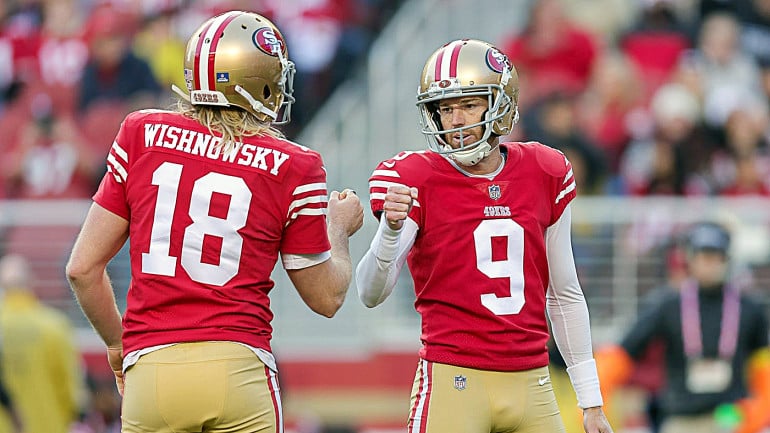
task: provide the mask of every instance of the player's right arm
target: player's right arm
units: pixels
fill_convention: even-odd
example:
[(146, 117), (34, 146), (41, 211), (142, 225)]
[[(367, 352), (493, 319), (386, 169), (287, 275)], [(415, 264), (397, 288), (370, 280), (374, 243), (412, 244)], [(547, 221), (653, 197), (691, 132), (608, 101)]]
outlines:
[(66, 275), (77, 300), (85, 315), (107, 347), (109, 363), (115, 375), (118, 388), (121, 395), (123, 394), (122, 352), (122, 320), (116, 302), (112, 286), (106, 271), (107, 264), (118, 252), (128, 237), (128, 221), (94, 203), (89, 211), (66, 266)]
[(373, 239), (368, 250), (359, 263), (356, 270), (356, 283), (360, 300), (368, 307), (374, 307), (383, 302), (390, 294), (394, 288), (399, 274), (405, 263), (407, 254), (411, 248), (416, 238), (418, 228), (416, 223), (408, 218), (413, 202), (417, 197), (417, 189), (407, 187), (403, 185), (392, 185), (387, 188), (384, 198), (378, 231)]

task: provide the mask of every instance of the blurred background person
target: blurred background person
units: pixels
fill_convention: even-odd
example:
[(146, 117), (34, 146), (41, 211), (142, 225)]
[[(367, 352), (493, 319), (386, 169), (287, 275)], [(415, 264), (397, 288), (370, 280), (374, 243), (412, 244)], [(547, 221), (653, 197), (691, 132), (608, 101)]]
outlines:
[(17, 126), (21, 133), (15, 146), (8, 146), (2, 165), (2, 174), (6, 197), (17, 199), (80, 198), (88, 197), (95, 189), (102, 171), (101, 157), (92, 150), (72, 117), (60, 117), (51, 109), (51, 102), (45, 94), (40, 94), (33, 114), (26, 122)]
[(62, 312), (44, 305), (39, 302), (33, 290), (33, 278), (27, 259), (18, 255), (6, 255), (0, 259), (0, 287), (2, 291), (2, 304), (0, 308), (0, 336), (3, 342), (1, 356), (3, 379), (19, 412), (25, 433), (67, 433), (71, 424), (77, 420), (83, 408), (84, 388), (81, 360), (75, 344), (72, 325)]
[(624, 151), (619, 164), (619, 178), (621, 191), (626, 194), (637, 195), (690, 195), (709, 194), (712, 188), (699, 175), (707, 165), (714, 145), (702, 128), (702, 106), (697, 96), (683, 84), (669, 83), (657, 89), (650, 104), (651, 131), (633, 140)]
[(137, 57), (131, 49), (131, 41), (136, 28), (136, 16), (129, 11), (122, 11), (108, 5), (98, 7), (89, 18), (85, 32), (90, 51), (89, 60), (85, 67), (80, 88), (79, 109), (85, 113), (100, 101), (119, 104), (124, 104), (126, 110), (131, 110), (156, 106), (161, 89), (149, 65), (144, 59)]
[(662, 85), (671, 79), (680, 58), (684, 52), (692, 47), (691, 35), (692, 31), (690, 23), (686, 22), (676, 9), (676, 0), (640, 0), (641, 8), (630, 28), (621, 34), (618, 41), (618, 48), (628, 59), (635, 69), (634, 77), (639, 80), (641, 92), (645, 95), (651, 95)]
[(554, 91), (581, 92), (587, 87), (600, 46), (594, 35), (579, 26), (565, 13), (565, 3), (561, 0), (536, 0), (531, 7), (526, 25), (523, 29), (505, 37), (500, 45), (502, 51), (506, 53), (519, 72), (522, 81), (528, 84), (527, 91), (522, 93), (522, 107), (526, 107), (543, 96)]
[[(634, 365), (653, 342), (659, 341), (665, 345), (665, 384), (660, 394), (661, 433), (722, 433), (725, 428), (742, 433), (757, 432), (770, 425), (770, 355), (768, 344), (768, 319), (760, 304), (743, 290), (737, 279), (731, 278), (729, 257), (730, 235), (726, 228), (716, 223), (702, 222), (691, 227), (686, 237), (686, 249), (689, 277), (678, 287), (669, 287), (658, 290), (618, 345), (603, 348), (597, 355), (603, 393), (609, 401), (613, 392), (630, 378)], [(724, 419), (724, 413), (734, 411), (738, 416), (734, 419)]]

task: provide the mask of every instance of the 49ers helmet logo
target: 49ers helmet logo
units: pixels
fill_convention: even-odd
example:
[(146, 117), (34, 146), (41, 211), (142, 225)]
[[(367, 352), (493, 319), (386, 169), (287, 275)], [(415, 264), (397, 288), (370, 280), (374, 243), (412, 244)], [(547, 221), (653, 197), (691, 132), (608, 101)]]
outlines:
[(268, 54), (277, 57), (279, 52), (283, 52), (284, 43), (280, 35), (275, 33), (270, 27), (263, 27), (254, 32), (252, 39), (253, 42), (259, 49)]
[(494, 71), (502, 74), (505, 69), (511, 69), (511, 64), (507, 56), (495, 48), (490, 48), (487, 50), (486, 59), (487, 65)]

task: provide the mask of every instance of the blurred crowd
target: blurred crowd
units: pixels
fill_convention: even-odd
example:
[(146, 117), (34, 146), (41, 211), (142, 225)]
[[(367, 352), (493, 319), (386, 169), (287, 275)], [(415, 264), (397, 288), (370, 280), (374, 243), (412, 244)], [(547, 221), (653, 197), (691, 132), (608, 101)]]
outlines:
[(170, 84), (184, 88), (182, 65), (186, 41), (195, 29), (210, 16), (232, 9), (256, 10), (271, 19), (282, 29), (292, 60), (296, 63), (295, 95), (299, 101), (292, 110), (293, 120), (284, 131), (291, 139), (337, 85), (349, 75), (364, 56), (373, 37), (398, 6), (400, 0), (223, 0), (207, 1), (181, 0), (1, 0), (0, 5), (0, 132), (0, 150), (4, 156), (0, 168), (0, 199), (57, 198), (89, 198), (104, 171), (104, 157), (124, 115), (134, 109), (166, 107), (172, 103)]
[[(570, 158), (584, 194), (653, 195), (747, 195), (770, 196), (770, 172), (768, 98), (770, 94), (770, 0), (639, 0), (627, 6), (638, 8), (631, 22), (611, 24), (612, 15), (600, 9), (608, 2), (571, 2), (567, 0), (536, 0), (525, 27), (499, 42), (520, 73), (522, 118), (517, 138), (540, 141), (564, 151)], [(580, 7), (584, 15), (593, 17), (593, 28), (571, 17), (579, 16)]]

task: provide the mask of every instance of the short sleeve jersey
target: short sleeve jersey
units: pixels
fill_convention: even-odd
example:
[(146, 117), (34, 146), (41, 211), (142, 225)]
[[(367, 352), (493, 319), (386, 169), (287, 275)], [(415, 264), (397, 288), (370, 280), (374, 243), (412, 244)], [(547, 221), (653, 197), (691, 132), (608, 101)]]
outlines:
[(568, 203), (575, 197), (575, 184), (570, 163), (559, 151), (538, 143), (501, 143), (506, 162), (502, 170), (492, 178), (469, 176), (456, 169), (446, 158), (431, 151), (404, 152), (379, 164), (369, 181), (372, 212), (377, 216), (382, 212), (386, 188), (394, 183), (418, 188), (418, 197), (408, 215), (419, 226), (416, 240), (407, 258), (416, 293), (415, 306), (422, 320), (420, 357), (429, 361), (474, 368), (501, 371), (516, 371), (545, 366), (548, 362), (546, 343), (549, 335), (545, 314), (545, 301), (549, 278), (545, 241), (546, 229), (559, 219)]
[(236, 151), (226, 152), (218, 145), (222, 140), (197, 122), (180, 114), (155, 109), (130, 113), (124, 121), (107, 157), (107, 171), (94, 198), (95, 202), (109, 211), (129, 221), (132, 282), (128, 294), (123, 340), (125, 353), (165, 343), (211, 340), (237, 341), (270, 351), (272, 315), (268, 295), (274, 283), (269, 279), (279, 254), (317, 254), (331, 250), (326, 231), (326, 176), (319, 153), (288, 141), (267, 136), (246, 137)]

